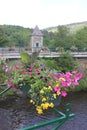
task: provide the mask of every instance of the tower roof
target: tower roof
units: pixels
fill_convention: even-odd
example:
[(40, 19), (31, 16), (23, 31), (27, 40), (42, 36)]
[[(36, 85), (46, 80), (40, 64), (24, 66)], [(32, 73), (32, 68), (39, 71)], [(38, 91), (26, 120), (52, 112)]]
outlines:
[(37, 25), (33, 31), (32, 36), (43, 36), (42, 32), (41, 32), (38, 27)]

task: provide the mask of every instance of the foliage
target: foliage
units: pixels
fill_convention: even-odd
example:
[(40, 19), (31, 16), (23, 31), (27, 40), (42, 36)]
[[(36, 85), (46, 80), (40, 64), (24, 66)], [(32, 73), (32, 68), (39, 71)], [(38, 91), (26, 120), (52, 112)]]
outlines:
[(0, 46), (4, 46), (4, 45), (8, 44), (8, 39), (5, 34), (3, 30), (0, 28)]
[(56, 61), (54, 58), (41, 58), (37, 60), (39, 61), (37, 62), (45, 64), (45, 66), (51, 70), (55, 69), (59, 71), (60, 71)]
[(78, 46), (80, 52), (81, 51), (87, 51), (87, 27), (84, 27), (84, 28), (78, 31), (75, 36), (76, 37), (74, 41), (74, 42), (77, 48)]
[[(5, 25), (0, 25), (0, 27), (2, 30), (4, 34), (4, 38), (7, 38), (8, 42), (5, 42), (3, 46), (5, 47), (8, 46), (21, 46), (19, 47), (29, 45), (30, 41), (30, 37), (29, 37), (31, 34), (31, 29), (27, 28), (24, 28), (20, 26)], [(1, 47), (2, 45), (3, 44), (0, 45)]]
[(79, 66), (77, 68), (82, 74), (83, 72), (83, 77), (80, 81), (79, 83), (79, 87), (74, 87), (76, 88), (72, 91), (83, 91), (87, 90), (87, 63), (81, 62), (83, 63), (80, 62)]
[(26, 52), (21, 52), (20, 54), (22, 62), (27, 63), (25, 64), (29, 64), (31, 62), (30, 59), (31, 61), (29, 54), (25, 53)]
[(8, 67), (4, 59), (0, 59), (0, 84), (5, 83), (8, 79), (8, 72), (7, 71)]
[(76, 87), (72, 90), (75, 91), (83, 91), (87, 90), (87, 78), (84, 78), (84, 77), (80, 80), (79, 85), (79, 87)]
[(74, 59), (70, 51), (63, 51), (63, 49), (60, 53), (60, 57), (58, 58), (57, 59), (57, 63), (61, 71), (66, 72), (67, 71), (71, 71), (75, 69), (76, 69), (77, 63), (76, 59)]
[[(53, 51), (57, 51), (56, 50), (56, 48), (60, 47), (58, 48), (62, 47), (66, 50), (70, 50), (71, 47), (74, 46), (78, 49), (75, 51), (86, 51), (87, 49), (87, 23), (85, 24), (84, 25), (84, 29), (82, 26), (79, 30), (74, 33), (71, 32), (73, 32), (72, 27), (73, 29), (73, 25), (69, 25), (69, 26), (67, 25), (63, 26), (65, 25), (58, 26), (56, 31), (52, 32), (45, 30), (47, 29), (43, 30), (42, 29), (43, 35), (43, 40), (44, 46), (49, 48)], [(0, 45), (1, 47), (16, 46), (23, 47), (28, 46), (29, 50), (30, 48), (30, 38), (32, 31), (32, 29), (22, 27), (18, 26), (4, 25), (0, 25), (0, 29), (2, 33), (1, 34), (0, 41)], [(74, 29), (75, 31), (75, 26), (77, 26), (77, 24), (75, 24)], [(54, 47), (55, 49), (53, 49)]]
[[(69, 28), (71, 34), (74, 34), (78, 31), (82, 29), (87, 26), (87, 21), (84, 22), (74, 23), (73, 23), (65, 25), (65, 26)], [(45, 29), (49, 32), (56, 32), (58, 28), (57, 29), (57, 25), (56, 27), (52, 27)]]
[(4, 59), (0, 59), (0, 93), (2, 91), (6, 88), (6, 84), (9, 78), (8, 67), (8, 65), (7, 65), (5, 60)]

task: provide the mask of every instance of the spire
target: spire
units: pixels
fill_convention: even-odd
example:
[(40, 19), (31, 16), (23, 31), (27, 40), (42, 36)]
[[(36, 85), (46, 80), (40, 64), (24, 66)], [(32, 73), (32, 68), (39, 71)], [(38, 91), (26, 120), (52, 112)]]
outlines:
[(36, 25), (35, 29), (33, 31), (32, 36), (43, 36), (42, 32), (40, 31), (37, 25)]

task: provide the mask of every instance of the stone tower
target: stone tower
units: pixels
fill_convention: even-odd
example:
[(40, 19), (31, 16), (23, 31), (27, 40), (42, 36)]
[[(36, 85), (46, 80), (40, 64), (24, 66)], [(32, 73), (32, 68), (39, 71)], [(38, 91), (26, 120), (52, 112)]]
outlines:
[(32, 52), (36, 52), (40, 50), (43, 46), (43, 35), (41, 31), (39, 29), (37, 25), (33, 31), (32, 35), (31, 36), (31, 46)]

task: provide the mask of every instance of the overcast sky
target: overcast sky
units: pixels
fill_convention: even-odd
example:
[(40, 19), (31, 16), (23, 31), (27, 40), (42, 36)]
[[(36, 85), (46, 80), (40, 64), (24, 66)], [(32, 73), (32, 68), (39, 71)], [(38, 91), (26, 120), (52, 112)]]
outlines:
[(87, 21), (87, 0), (0, 0), (0, 25), (6, 24), (7, 25), (17, 25), (30, 28), (34, 28), (37, 24), (38, 25), (40, 29), (46, 28), (49, 27), (53, 27), (55, 26), (68, 24), (78, 22)]

